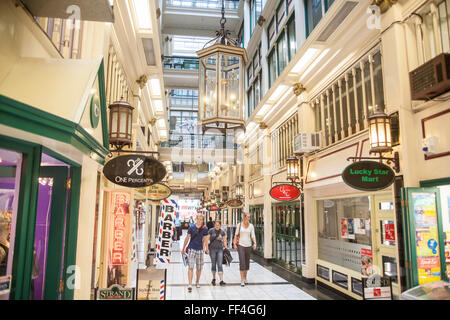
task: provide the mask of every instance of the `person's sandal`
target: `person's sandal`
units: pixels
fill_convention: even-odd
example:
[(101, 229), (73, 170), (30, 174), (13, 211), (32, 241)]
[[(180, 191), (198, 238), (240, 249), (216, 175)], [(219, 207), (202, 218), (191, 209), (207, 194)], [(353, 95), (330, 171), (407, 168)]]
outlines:
[(192, 292), (192, 287), (190, 284), (188, 287), (188, 292)]
[(221, 282), (220, 280), (220, 285), (223, 286), (226, 284), (223, 280)]
[(216, 284), (216, 279), (212, 279), (211, 285), (212, 284), (214, 287)]

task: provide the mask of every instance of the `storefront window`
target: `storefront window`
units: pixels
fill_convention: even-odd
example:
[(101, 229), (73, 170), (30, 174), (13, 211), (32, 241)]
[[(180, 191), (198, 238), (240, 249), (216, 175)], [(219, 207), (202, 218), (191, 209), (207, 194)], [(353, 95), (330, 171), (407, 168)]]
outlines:
[[(4, 149), (0, 149), (0, 283), (10, 283), (11, 279), (14, 245), (15, 226), (20, 183), (20, 175), (22, 160), (22, 154)], [(7, 300), (9, 297), (9, 289), (8, 292), (0, 296), (0, 300)]]
[(319, 248), (319, 259), (350, 269), (367, 273), (367, 269), (371, 268), (373, 259), (372, 253), (371, 230), (371, 198), (368, 196), (355, 197), (338, 199), (329, 199), (317, 201), (317, 209)]
[(35, 300), (52, 299), (60, 299), (62, 292), (59, 284), (64, 279), (64, 254), (65, 236), (68, 208), (67, 206), (70, 187), (70, 166), (44, 153), (42, 155), (40, 172), (34, 243), (31, 292), (30, 298)]

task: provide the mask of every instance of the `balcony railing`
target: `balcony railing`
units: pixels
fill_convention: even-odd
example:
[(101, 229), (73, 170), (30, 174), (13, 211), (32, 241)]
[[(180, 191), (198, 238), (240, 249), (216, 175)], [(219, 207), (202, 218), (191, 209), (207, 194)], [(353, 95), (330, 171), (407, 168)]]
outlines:
[(169, 148), (198, 149), (237, 149), (237, 145), (232, 137), (230, 138), (218, 135), (211, 135), (189, 134), (171, 134), (169, 140), (162, 143), (160, 147)]
[(198, 70), (199, 66), (199, 62), (198, 58), (194, 57), (169, 56), (165, 56), (164, 59), (164, 69), (169, 69), (190, 70)]
[[(222, 9), (222, 0), (166, 0), (166, 6), (169, 7), (195, 8), (198, 9)], [(239, 6), (239, 0), (225, 0), (225, 9), (230, 10), (237, 10)]]

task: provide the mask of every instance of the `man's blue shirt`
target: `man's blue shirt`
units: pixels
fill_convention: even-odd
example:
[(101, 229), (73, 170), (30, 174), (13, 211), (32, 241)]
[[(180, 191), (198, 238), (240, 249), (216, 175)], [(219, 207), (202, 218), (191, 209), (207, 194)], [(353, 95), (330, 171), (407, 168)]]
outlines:
[[(208, 235), (208, 228), (204, 225), (199, 228), (203, 229), (199, 232), (196, 225), (194, 225), (188, 228), (188, 234), (190, 234), (190, 244), (189, 242), (188, 248), (194, 250), (202, 250), (203, 248), (203, 237)], [(198, 234), (193, 240), (194, 235), (197, 234), (198, 232)]]

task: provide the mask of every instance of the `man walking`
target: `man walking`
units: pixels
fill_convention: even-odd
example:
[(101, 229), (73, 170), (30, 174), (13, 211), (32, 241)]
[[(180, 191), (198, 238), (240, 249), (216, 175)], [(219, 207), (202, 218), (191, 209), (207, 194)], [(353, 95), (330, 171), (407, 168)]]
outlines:
[(193, 273), (194, 265), (196, 265), (196, 287), (200, 288), (199, 282), (204, 261), (204, 252), (209, 253), (208, 244), (208, 231), (207, 227), (203, 225), (204, 217), (205, 216), (198, 214), (196, 224), (189, 227), (187, 235), (181, 253), (184, 256), (186, 247), (189, 241), (188, 250), (188, 279), (189, 283), (188, 288), (188, 292), (192, 292), (192, 285)]

